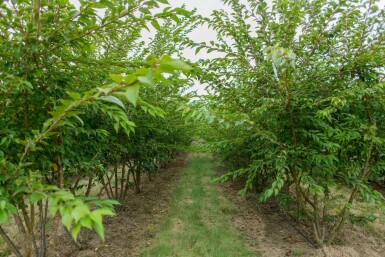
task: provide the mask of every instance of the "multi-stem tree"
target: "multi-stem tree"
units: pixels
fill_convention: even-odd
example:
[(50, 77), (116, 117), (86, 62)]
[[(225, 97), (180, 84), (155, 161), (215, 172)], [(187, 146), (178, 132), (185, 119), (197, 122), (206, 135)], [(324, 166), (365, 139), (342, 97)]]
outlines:
[[(305, 215), (314, 227), (314, 237), (318, 245), (330, 244), (351, 216), (355, 201), (362, 199), (376, 201), (381, 200), (381, 195), (371, 189), (368, 179), (384, 171), (384, 118), (385, 108), (384, 95), (385, 13), (377, 1), (369, 0), (317, 0), (307, 1), (273, 0), (271, 7), (265, 0), (250, 0), (243, 2), (235, 0), (224, 0), (231, 8), (230, 12), (216, 11), (204, 21), (218, 33), (218, 40), (210, 44), (190, 42), (197, 50), (224, 53), (225, 57), (201, 62), (206, 65), (208, 74), (202, 74), (202, 81), (207, 82), (214, 94), (207, 97), (217, 118), (213, 128), (217, 133), (212, 134), (217, 141), (214, 149), (230, 164), (231, 172), (223, 178), (247, 176), (246, 189), (258, 188), (264, 191), (260, 199), (265, 200), (274, 195), (289, 195), (295, 204), (298, 219)], [(349, 196), (342, 201), (336, 188), (339, 184), (349, 190)]]
[[(113, 123), (112, 129), (121, 130), (126, 136), (136, 128), (127, 110), (127, 103), (140, 105), (144, 102), (137, 99), (140, 87), (154, 87), (157, 80), (166, 81), (162, 73), (173, 73), (177, 70), (188, 71), (192, 68), (181, 61), (165, 56), (157, 58), (150, 57), (145, 60), (130, 59), (130, 52), (141, 48), (140, 33), (150, 25), (159, 29), (159, 21), (168, 17), (178, 20), (178, 16), (187, 14), (180, 9), (160, 8), (167, 0), (80, 1), (78, 9), (67, 0), (48, 1), (40, 0), (29, 1), (18, 0), (0, 2), (0, 214), (0, 234), (15, 256), (47, 256), (45, 239), (47, 216), (60, 214), (62, 222), (76, 240), (81, 227), (93, 228), (102, 238), (104, 234), (102, 220), (103, 215), (113, 215), (114, 201), (76, 197), (78, 181), (86, 176), (91, 186), (96, 173), (104, 169), (101, 156), (101, 149), (105, 148), (109, 133), (101, 124)], [(6, 228), (11, 217), (18, 228), (19, 240), (11, 237)]]

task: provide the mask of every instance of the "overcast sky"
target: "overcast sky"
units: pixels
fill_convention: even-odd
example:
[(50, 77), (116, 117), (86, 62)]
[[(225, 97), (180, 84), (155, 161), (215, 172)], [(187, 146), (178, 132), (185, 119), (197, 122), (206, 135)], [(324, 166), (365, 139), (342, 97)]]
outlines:
[(171, 6), (180, 6), (184, 4), (186, 5), (187, 9), (192, 9), (197, 8), (199, 14), (205, 15), (206, 16), (210, 15), (213, 10), (220, 9), (224, 7), (224, 6), (220, 0), (168, 0)]
[[(196, 8), (199, 15), (206, 16), (206, 17), (210, 16), (213, 10), (226, 9), (224, 10), (230, 9), (219, 0), (168, 0), (171, 6), (175, 7), (179, 7), (185, 4), (186, 10), (192, 10)], [(210, 29), (206, 26), (195, 29), (192, 33), (189, 34), (190, 38), (196, 42), (208, 42), (216, 40), (216, 33)], [(192, 61), (196, 61), (200, 58), (214, 57), (219, 54), (212, 53), (207, 54), (202, 50), (196, 57), (195, 50), (189, 49), (185, 49), (184, 56)]]
[[(191, 10), (196, 8), (199, 15), (206, 16), (206, 17), (210, 16), (213, 10), (217, 10), (222, 9), (228, 10), (229, 8), (223, 4), (220, 0), (168, 0), (171, 6), (176, 7), (182, 6), (184, 4), (187, 10)], [(190, 38), (196, 42), (207, 42), (216, 40), (216, 33), (210, 29), (206, 26), (195, 29), (192, 33), (189, 34)], [(185, 49), (184, 56), (192, 61), (196, 61), (202, 58), (215, 57), (219, 55), (214, 52), (208, 54), (204, 51), (199, 52), (197, 56), (194, 49)], [(198, 94), (207, 94), (205, 89), (205, 85), (201, 85), (197, 82), (191, 90), (196, 90)]]

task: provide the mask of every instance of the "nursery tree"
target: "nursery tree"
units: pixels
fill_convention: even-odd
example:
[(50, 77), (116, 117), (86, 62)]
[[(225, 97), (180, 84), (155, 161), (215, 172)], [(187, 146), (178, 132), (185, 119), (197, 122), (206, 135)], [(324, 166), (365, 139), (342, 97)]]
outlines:
[[(76, 240), (81, 227), (91, 228), (103, 238), (102, 216), (114, 214), (113, 207), (117, 202), (76, 196), (77, 182), (86, 176), (92, 182), (96, 173), (104, 169), (100, 153), (102, 144), (108, 143), (109, 128), (98, 125), (111, 123), (111, 130), (123, 131), (125, 136), (122, 140), (127, 140), (127, 136), (134, 131), (135, 126), (127, 109), (129, 105), (150, 106), (138, 98), (140, 87), (154, 87), (157, 81), (167, 81), (162, 73), (188, 72), (192, 67), (168, 56), (150, 57), (142, 60), (130, 59), (129, 52), (141, 48), (140, 36), (143, 29), (159, 28), (159, 22), (169, 16), (178, 21), (178, 16), (187, 14), (182, 9), (160, 8), (167, 0), (81, 1), (78, 10), (68, 0), (48, 1), (19, 1), (0, 2), (0, 155), (0, 234), (16, 256), (46, 256), (45, 228), (48, 212), (52, 215), (60, 214), (62, 222)], [(7, 232), (6, 225), (12, 217), (23, 239), (16, 241)], [(110, 47), (120, 48), (120, 53)], [(150, 114), (154, 109), (148, 108)]]
[[(221, 155), (231, 168), (223, 180), (239, 176), (246, 176), (245, 190), (256, 188), (263, 191), (260, 199), (264, 201), (273, 196), (278, 196), (288, 204), (293, 201), (296, 207), (297, 219), (306, 218), (311, 221), (317, 245), (330, 244), (350, 217), (356, 200), (379, 202), (383, 197), (377, 192), (372, 190), (368, 178), (375, 178), (384, 171), (384, 122), (385, 105), (383, 97), (385, 92), (384, 75), (384, 32), (385, 13), (377, 1), (348, 1), (344, 0), (330, 1), (322, 0), (306, 1), (274, 0), (271, 7), (264, 0), (250, 0), (242, 2), (234, 0), (223, 0), (231, 8), (231, 12), (215, 11), (211, 17), (203, 20), (218, 33), (218, 40), (209, 44), (188, 42), (196, 51), (221, 52), (225, 57), (200, 61), (206, 68), (207, 74), (202, 73), (201, 80), (209, 84), (208, 89), (215, 93), (205, 98), (210, 111), (204, 117), (214, 124), (210, 140), (215, 140), (213, 151)], [(340, 185), (349, 189), (349, 197), (343, 198), (337, 189)]]

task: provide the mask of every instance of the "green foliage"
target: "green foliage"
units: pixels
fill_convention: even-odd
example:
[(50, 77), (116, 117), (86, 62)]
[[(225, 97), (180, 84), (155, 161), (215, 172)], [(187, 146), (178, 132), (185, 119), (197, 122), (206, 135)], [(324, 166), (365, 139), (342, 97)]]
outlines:
[[(139, 158), (148, 148), (153, 147), (152, 156), (162, 156), (161, 160), (168, 159), (179, 143), (188, 143), (188, 137), (178, 126), (169, 125), (179, 119), (172, 113), (177, 102), (167, 103), (177, 97), (182, 103), (187, 100), (180, 95), (179, 77), (182, 73), (186, 79), (192, 68), (182, 60), (170, 57), (177, 50), (174, 44), (158, 42), (168, 47), (168, 51), (155, 51), (154, 40), (147, 44), (141, 37), (143, 30), (148, 30), (148, 23), (157, 24), (159, 30), (185, 23), (190, 12), (177, 8), (160, 8), (168, 2), (163, 0), (137, 1), (80, 1), (78, 9), (69, 1), (39, 1), (13, 1), (0, 3), (0, 200), (0, 225), (6, 224), (11, 216), (19, 222), (19, 232), (25, 239), (22, 248), (23, 256), (29, 256), (33, 253), (45, 257), (45, 240), (40, 240), (41, 246), (32, 248), (38, 229), (31, 224), (35, 224), (44, 232), (48, 208), (51, 215), (60, 214), (63, 223), (76, 239), (81, 227), (91, 228), (103, 238), (104, 233), (102, 217), (113, 214), (114, 201), (93, 199), (77, 196), (82, 180), (88, 179), (87, 195), (95, 180), (102, 177), (112, 164), (120, 157), (138, 153), (134, 158)], [(11, 250), (18, 256), (22, 255), (16, 247), (7, 241)], [(157, 135), (159, 143), (154, 147), (152, 133)], [(179, 82), (172, 87), (165, 87), (170, 81)], [(35, 209), (39, 214), (39, 223), (35, 222)], [(147, 149), (139, 150), (143, 145), (148, 145)], [(149, 156), (146, 163), (154, 161)], [(147, 135), (145, 139), (140, 139), (142, 134)]]
[[(251, 0), (247, 1), (225, 0), (232, 10), (229, 14), (222, 10), (214, 11), (212, 16), (203, 20), (218, 33), (217, 41), (209, 44), (192, 42), (186, 43), (198, 52), (204, 49), (223, 53), (224, 57), (201, 61), (207, 72), (200, 74), (201, 82), (207, 82), (213, 94), (204, 98), (205, 108), (202, 113), (185, 109), (188, 118), (210, 120), (213, 132), (206, 135), (206, 139), (215, 143), (211, 144), (213, 151), (222, 157), (230, 171), (220, 181), (241, 176), (246, 179), (245, 190), (255, 189), (260, 192), (260, 199), (264, 201), (273, 196), (292, 195), (297, 213), (306, 212), (315, 229), (316, 240), (319, 245), (331, 243), (350, 215), (350, 207), (359, 195), (368, 201), (382, 202), (382, 196), (371, 189), (368, 179), (375, 179), (384, 173), (382, 161), (385, 140), (384, 119), (385, 107), (383, 96), (385, 92), (384, 75), (384, 37), (385, 11), (378, 7), (378, 1), (288, 1), (274, 0), (271, 7), (264, 0)], [(335, 185), (342, 185), (350, 189), (350, 195), (342, 201), (335, 193)], [(326, 221), (335, 221), (331, 225)]]

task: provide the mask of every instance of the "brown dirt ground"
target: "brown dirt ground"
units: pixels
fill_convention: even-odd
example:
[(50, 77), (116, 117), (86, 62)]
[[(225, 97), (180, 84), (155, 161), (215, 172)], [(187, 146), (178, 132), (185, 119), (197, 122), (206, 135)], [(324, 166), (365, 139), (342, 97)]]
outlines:
[(47, 241), (52, 244), (47, 248), (54, 248), (54, 252), (49, 253), (49, 257), (118, 257), (139, 256), (140, 252), (146, 247), (154, 243), (154, 237), (160, 229), (162, 218), (167, 212), (170, 203), (172, 190), (178, 178), (181, 171), (185, 168), (188, 157), (188, 154), (181, 154), (165, 168), (161, 170), (159, 175), (153, 178), (151, 182), (148, 181), (147, 176), (143, 177), (142, 188), (142, 193), (138, 194), (132, 193), (126, 202), (119, 206), (116, 217), (106, 217), (104, 221), (105, 229), (105, 241), (100, 240), (96, 234), (89, 230), (81, 232), (79, 239), (82, 244), (80, 249), (73, 243), (69, 236), (64, 236), (60, 238), (60, 242)]
[[(385, 257), (385, 234), (376, 234), (379, 230), (372, 226), (366, 227), (355, 225), (349, 225), (341, 236), (337, 238), (336, 243), (332, 246), (321, 249), (315, 249), (297, 230), (305, 234), (308, 238), (312, 238), (310, 227), (296, 225), (288, 221), (287, 216), (272, 202), (265, 204), (259, 204), (255, 196), (242, 197), (238, 193), (242, 186), (241, 181), (231, 181), (221, 186), (225, 196), (234, 205), (222, 210), (231, 213), (231, 223), (245, 238), (246, 247), (265, 257), (281, 257), (290, 256), (313, 257)], [(106, 241), (102, 242), (92, 231), (82, 231), (80, 236), (81, 248), (76, 247), (69, 236), (62, 236), (58, 242), (48, 238), (49, 248), (55, 250), (49, 253), (49, 257), (119, 257), (138, 256), (143, 249), (155, 242), (154, 237), (159, 231), (164, 216), (167, 212), (170, 203), (172, 191), (181, 171), (185, 168), (189, 155), (183, 154), (178, 156), (175, 160), (150, 182), (144, 176), (141, 194), (133, 194), (119, 209), (116, 216), (105, 218)], [(176, 219), (175, 231), (183, 229)], [(192, 203), (188, 198), (184, 204)], [(53, 230), (56, 225), (51, 225)]]
[[(385, 257), (385, 245), (361, 226), (348, 225), (343, 234), (338, 239), (334, 245), (320, 249), (316, 249), (296, 230), (298, 230), (310, 239), (312, 238), (311, 229), (304, 227), (300, 227), (292, 221), (289, 221), (289, 217), (281, 211), (277, 205), (272, 202), (264, 204), (259, 203), (255, 196), (250, 196), (244, 197), (238, 194), (239, 190), (243, 188), (241, 181), (231, 181), (222, 185), (222, 189), (227, 197), (236, 207), (232, 212), (232, 223), (244, 236), (246, 240), (246, 246), (265, 257), (280, 257), (291, 256), (314, 257)], [(218, 171), (219, 175), (223, 172)], [(385, 233), (382, 237), (385, 238)]]

